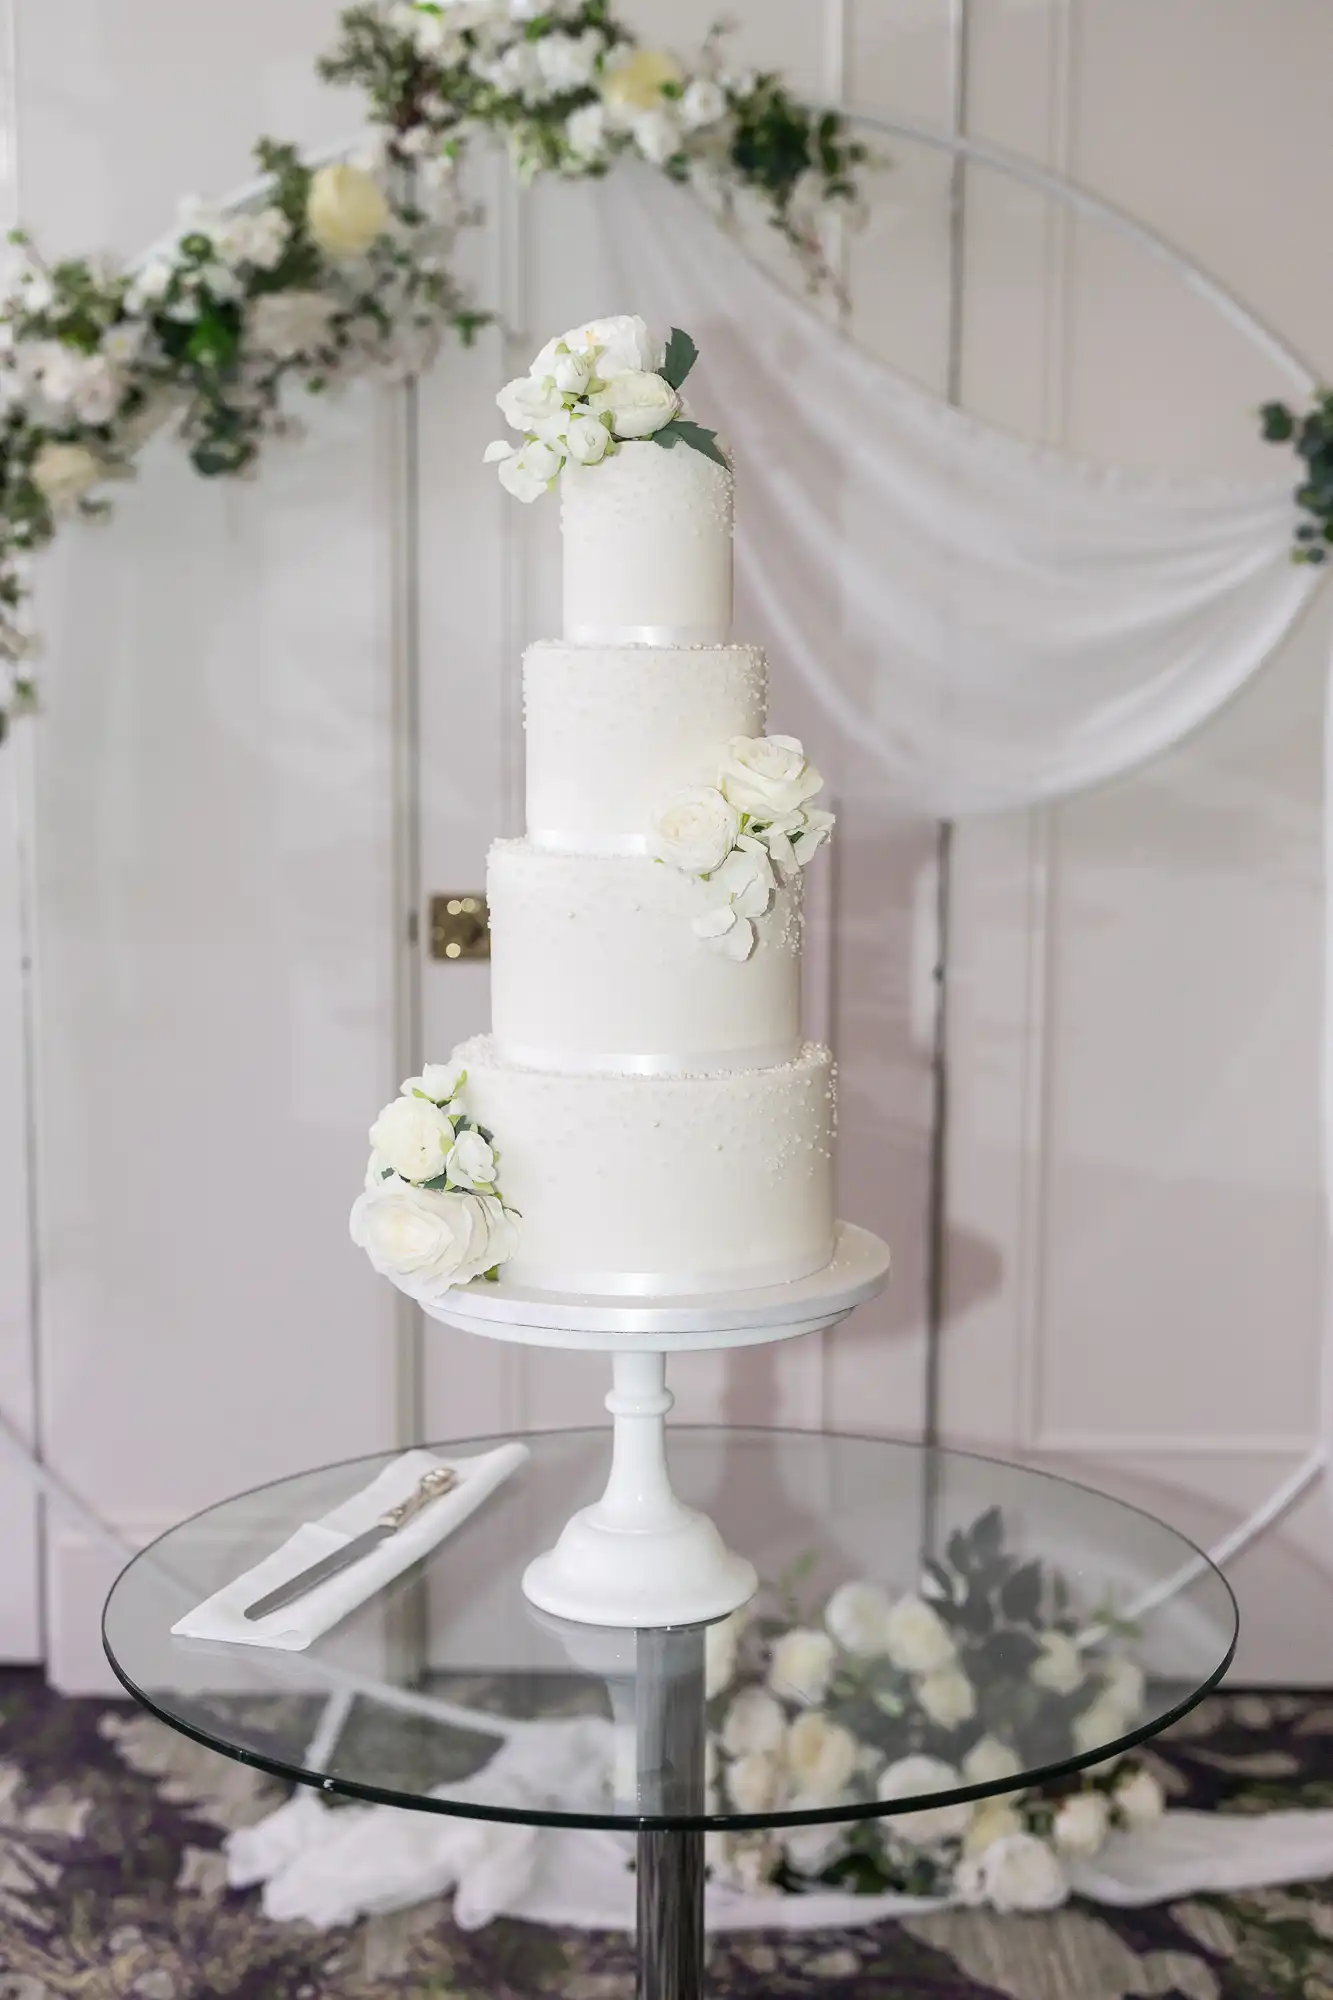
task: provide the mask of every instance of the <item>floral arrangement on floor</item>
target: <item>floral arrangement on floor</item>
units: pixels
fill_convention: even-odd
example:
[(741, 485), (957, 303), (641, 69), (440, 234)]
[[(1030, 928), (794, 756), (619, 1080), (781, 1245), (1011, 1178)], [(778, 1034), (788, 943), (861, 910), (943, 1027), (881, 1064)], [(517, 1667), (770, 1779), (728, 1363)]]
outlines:
[(595, 320), (549, 341), (532, 362), (528, 375), (511, 380), (495, 397), (507, 423), (524, 434), (520, 447), (499, 439), (486, 448), (485, 462), (496, 462), (501, 483), (520, 500), (530, 503), (552, 488), (567, 462), (592, 466), (615, 454), (621, 442), (646, 439), (666, 449), (685, 444), (725, 467), (727, 463), (714, 432), (692, 420), (679, 392), (697, 357), (697, 346), (686, 333), (674, 327), (664, 345), (655, 340), (644, 320), (629, 314)]
[[(849, 1581), (833, 1592), (818, 1623), (802, 1623), (788, 1578), (775, 1607), (745, 1610), (708, 1631), (709, 1778), (715, 1810), (761, 1815), (781, 1805), (806, 1810), (943, 1795), (1096, 1752), (1130, 1732), (1144, 1709), (1144, 1675), (1117, 1643), (1127, 1632), (1106, 1610), (1079, 1622), (1060, 1578), (1007, 1550), (1001, 1513), (994, 1509), (948, 1539), (946, 1559), (927, 1563), (920, 1593), (893, 1598), (875, 1582)], [(747, 1891), (811, 1892), (820, 1888), (939, 1897), (1011, 1911), (1050, 1909), (1067, 1897), (1066, 1862), (1094, 1855), (1114, 1830), (1144, 1827), (1162, 1815), (1163, 1790), (1147, 1766), (1132, 1757), (1112, 1759), (1040, 1787), (857, 1821), (709, 1835), (710, 1865), (719, 1878)]]
[[(150, 435), (172, 426), (205, 477), (252, 474), (270, 437), (294, 434), (287, 392), (327, 393), (368, 372), (394, 379), (424, 370), (448, 331), (467, 343), (491, 315), (470, 303), (448, 265), (457, 230), (479, 218), (461, 195), (460, 168), (475, 136), (499, 135), (524, 181), (543, 171), (571, 178), (603, 175), (630, 154), (701, 191), (722, 214), (749, 195), (789, 244), (815, 284), (830, 282), (819, 229), (828, 209), (850, 207), (866, 151), (836, 114), (801, 105), (778, 75), (731, 67), (717, 32), (688, 60), (640, 45), (607, 0), (374, 0), (343, 12), (334, 49), (318, 63), (320, 76), (363, 93), (373, 139), (358, 161), (309, 169), (291, 147), (265, 140), (255, 149), (266, 187), (247, 210), (226, 214), (190, 205), (171, 243), (136, 272), (84, 257), (47, 264), (22, 231), (12, 236), (13, 266), (0, 290), (0, 720), (34, 700), (30, 562), (68, 515), (105, 515), (109, 485), (127, 476)], [(677, 422), (674, 440), (708, 446)], [(685, 348), (669, 363), (683, 380)]]
[(780, 875), (790, 879), (799, 874), (831, 832), (836, 816), (810, 805), (825, 780), (806, 756), (799, 738), (777, 735), (758, 738), (733, 737), (723, 755), (715, 785), (684, 790), (665, 804), (652, 821), (651, 843), (656, 858), (696, 878), (706, 888), (706, 905), (693, 920), (694, 934), (737, 962), (749, 958), (758, 940), (754, 920), (770, 907)]
[(400, 1094), (382, 1110), (368, 1133), (372, 1149), (364, 1188), (349, 1217), (352, 1241), (365, 1251), (375, 1270), (423, 1305), (479, 1276), (493, 1280), (517, 1247), (516, 1211), (506, 1206), (498, 1188), (499, 1162), (493, 1135), (464, 1111), (467, 1070), (456, 1059), (447, 1064), (431, 1064), (402, 1084)]
[(1317, 566), (1328, 560), (1333, 539), (1333, 389), (1321, 390), (1310, 410), (1301, 417), (1282, 401), (1267, 402), (1260, 411), (1263, 438), (1270, 443), (1292, 444), (1305, 466), (1304, 476), (1294, 496), (1305, 517), (1295, 529), (1293, 561)]

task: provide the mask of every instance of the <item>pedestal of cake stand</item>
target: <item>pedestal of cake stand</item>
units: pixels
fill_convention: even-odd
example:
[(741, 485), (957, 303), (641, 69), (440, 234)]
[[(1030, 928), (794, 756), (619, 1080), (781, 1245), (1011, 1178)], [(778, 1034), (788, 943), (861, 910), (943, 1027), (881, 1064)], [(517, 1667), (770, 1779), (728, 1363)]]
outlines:
[(748, 1561), (728, 1550), (713, 1522), (681, 1501), (670, 1485), (665, 1420), (674, 1403), (665, 1380), (667, 1356), (673, 1351), (775, 1342), (831, 1326), (884, 1285), (890, 1254), (879, 1238), (852, 1226), (839, 1224), (834, 1258), (824, 1270), (792, 1284), (744, 1293), (638, 1300), (540, 1292), (510, 1283), (475, 1281), (426, 1308), (432, 1317), (483, 1336), (527, 1344), (612, 1352), (613, 1385), (606, 1402), (613, 1426), (610, 1476), (602, 1497), (570, 1518), (552, 1549), (529, 1565), (522, 1584), (529, 1601), (553, 1616), (581, 1624), (637, 1629), (700, 1624), (721, 1618), (745, 1603), (757, 1587), (756, 1571)]

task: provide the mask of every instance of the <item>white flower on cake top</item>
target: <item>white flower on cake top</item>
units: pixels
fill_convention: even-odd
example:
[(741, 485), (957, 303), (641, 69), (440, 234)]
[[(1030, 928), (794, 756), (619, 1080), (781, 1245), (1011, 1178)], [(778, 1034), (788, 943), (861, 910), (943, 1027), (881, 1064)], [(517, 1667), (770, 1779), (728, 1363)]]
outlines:
[(405, 1080), (398, 1097), (382, 1109), (369, 1134), (372, 1149), (364, 1190), (353, 1206), (350, 1221), (351, 1240), (366, 1252), (374, 1269), (423, 1304), (479, 1276), (493, 1277), (517, 1249), (516, 1211), (507, 1209), (497, 1189), (499, 1162), (492, 1134), (467, 1115), (463, 1100), (467, 1076), (461, 1063), (427, 1065), (419, 1076)]
[(550, 488), (568, 461), (591, 466), (614, 454), (621, 442), (648, 439), (667, 449), (683, 444), (725, 465), (715, 434), (689, 418), (679, 391), (698, 354), (694, 342), (678, 328), (661, 344), (639, 316), (620, 315), (590, 321), (546, 343), (524, 377), (516, 378), (498, 392), (496, 401), (508, 425), (524, 434), (521, 446), (499, 439), (486, 448), (485, 460), (496, 463), (503, 486), (522, 501), (530, 503)]

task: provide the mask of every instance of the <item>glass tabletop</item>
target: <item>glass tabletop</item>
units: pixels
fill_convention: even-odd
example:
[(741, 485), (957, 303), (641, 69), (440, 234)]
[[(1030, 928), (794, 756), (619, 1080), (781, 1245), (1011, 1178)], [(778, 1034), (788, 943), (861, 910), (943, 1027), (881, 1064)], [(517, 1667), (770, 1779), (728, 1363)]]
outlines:
[[(1117, 1756), (1166, 1727), (1218, 1683), (1234, 1653), (1238, 1614), (1227, 1582), (1183, 1537), (1140, 1510), (1059, 1477), (971, 1455), (843, 1434), (677, 1426), (669, 1432), (674, 1485), (756, 1564), (763, 1584), (752, 1605), (719, 1625), (634, 1633), (559, 1622), (530, 1606), (520, 1576), (572, 1509), (595, 1499), (605, 1475), (605, 1429), (529, 1435), (527, 1462), (424, 1559), (301, 1653), (170, 1637), (171, 1626), (205, 1598), (368, 1483), (394, 1454), (322, 1467), (240, 1495), (179, 1524), (133, 1560), (113, 1587), (103, 1619), (107, 1655), (129, 1692), (171, 1726), (228, 1755), (332, 1793), (437, 1812), (538, 1824), (669, 1829), (777, 1827), (930, 1811), (1062, 1777)], [(447, 1460), (486, 1451), (503, 1439), (433, 1446)]]

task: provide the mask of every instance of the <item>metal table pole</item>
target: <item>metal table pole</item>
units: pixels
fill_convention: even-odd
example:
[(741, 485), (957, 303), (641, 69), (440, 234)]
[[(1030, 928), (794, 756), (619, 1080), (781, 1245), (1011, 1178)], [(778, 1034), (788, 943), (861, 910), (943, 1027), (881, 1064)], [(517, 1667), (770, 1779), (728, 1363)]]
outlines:
[[(638, 1803), (643, 1813), (703, 1815), (705, 1800), (704, 1633), (701, 1627), (645, 1631), (636, 1634), (635, 1718)], [(705, 1956), (704, 1909), (704, 1837), (702, 1831), (641, 1830), (637, 1837), (637, 2000), (702, 2000)]]

